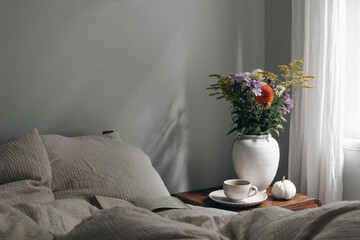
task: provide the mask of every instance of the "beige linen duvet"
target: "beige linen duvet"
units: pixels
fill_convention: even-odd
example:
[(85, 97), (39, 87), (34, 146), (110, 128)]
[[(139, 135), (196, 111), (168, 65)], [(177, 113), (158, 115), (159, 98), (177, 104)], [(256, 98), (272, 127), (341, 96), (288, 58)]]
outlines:
[(272, 208), (258, 209), (237, 214), (227, 211), (192, 206), (188, 209), (169, 210), (156, 213), (137, 207), (119, 206), (102, 211), (88, 202), (96, 195), (118, 198), (133, 202), (137, 199), (146, 196), (166, 196), (170, 195), (159, 175), (153, 167), (150, 158), (141, 150), (122, 142), (118, 133), (114, 132), (109, 135), (76, 137), (70, 138), (57, 135), (40, 135), (35, 128), (22, 137), (0, 147), (0, 239), (13, 240), (49, 239), (64, 240), (169, 239), (360, 239), (360, 202), (337, 202), (319, 208), (294, 212), (280, 208)]
[(78, 199), (63, 199), (44, 204), (20, 204), (12, 206), (5, 204), (0, 204), (0, 239), (18, 240), (27, 239), (95, 240), (132, 239), (360, 239), (360, 202), (337, 202), (315, 209), (311, 209), (295, 212), (277, 207), (258, 209), (237, 214), (231, 212), (207, 208), (192, 206), (190, 210), (169, 210), (156, 213), (137, 207), (123, 207), (119, 206), (108, 210), (100, 210), (85, 201)]

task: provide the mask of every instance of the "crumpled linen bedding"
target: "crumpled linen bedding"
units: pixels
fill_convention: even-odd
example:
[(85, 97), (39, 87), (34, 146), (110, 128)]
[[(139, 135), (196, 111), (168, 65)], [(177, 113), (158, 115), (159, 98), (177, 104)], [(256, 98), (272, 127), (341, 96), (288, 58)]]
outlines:
[(12, 206), (5, 204), (0, 204), (0, 239), (18, 240), (27, 239), (91, 240), (108, 239), (221, 239), (360, 239), (360, 201), (346, 202), (336, 202), (317, 208), (293, 212), (289, 210), (277, 207), (272, 207), (243, 212), (237, 214), (229, 211), (191, 206), (189, 210), (179, 209), (169, 210), (156, 213), (137, 207), (124, 207), (120, 206), (105, 210), (100, 210), (83, 200), (77, 199), (63, 199), (44, 204), (20, 204)]
[(66, 234), (71, 230), (85, 218), (93, 215), (101, 211), (100, 210), (86, 201), (79, 199), (62, 199), (54, 201), (44, 204), (32, 204), (24, 203), (13, 205), (13, 207), (23, 213), (29, 217), (38, 224), (46, 229), (53, 234)]

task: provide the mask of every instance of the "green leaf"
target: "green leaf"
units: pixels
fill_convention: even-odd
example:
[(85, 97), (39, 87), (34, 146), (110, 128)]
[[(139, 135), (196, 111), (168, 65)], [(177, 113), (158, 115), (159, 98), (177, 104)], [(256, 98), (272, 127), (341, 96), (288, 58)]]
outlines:
[(238, 127), (236, 127), (232, 129), (226, 134), (228, 135), (234, 132), (234, 131), (238, 131), (241, 129)]
[(241, 136), (242, 135), (245, 133), (246, 129), (247, 128), (243, 127), (240, 132)]
[(282, 116), (280, 116), (281, 120), (285, 122), (287, 122), (286, 118), (285, 118)]
[(277, 133), (278, 137), (279, 135), (279, 131), (275, 129), (272, 130), (276, 133)]
[(271, 129), (267, 129), (266, 131), (260, 132), (260, 134), (266, 134), (270, 133)]
[(208, 76), (210, 77), (214, 77), (221, 78), (221, 75), (216, 74), (212, 74)]

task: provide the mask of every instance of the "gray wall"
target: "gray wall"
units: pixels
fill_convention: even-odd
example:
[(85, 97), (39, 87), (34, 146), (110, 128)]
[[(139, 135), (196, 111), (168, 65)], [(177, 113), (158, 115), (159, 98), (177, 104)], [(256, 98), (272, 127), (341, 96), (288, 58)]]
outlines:
[(160, 173), (170, 191), (174, 192), (220, 185), (224, 179), (235, 177), (231, 160), (231, 147), (233, 136), (225, 136), (231, 125), (228, 103), (209, 97), (205, 88), (214, 80), (207, 76), (212, 73), (226, 74), (232, 71), (246, 71), (282, 63), (286, 56), (286, 50), (278, 56), (277, 48), (281, 49), (283, 43), (275, 43), (270, 49), (268, 41), (273, 41), (277, 33), (270, 33), (264, 28), (277, 28), (268, 15), (269, 11), (279, 11), (266, 3), (266, 18), (265, 22), (265, 0), (197, 0), (179, 0), (175, 1), (161, 0), (102, 1), (88, 0), (0, 0), (0, 143), (4, 143), (23, 134), (31, 128), (38, 128), (41, 134), (55, 133), (70, 136), (90, 134), (98, 134), (107, 129), (117, 130), (125, 142), (139, 147), (149, 154), (155, 167)]
[[(266, 70), (270, 71), (280, 76), (280, 72), (277, 67), (279, 65), (288, 64), (291, 59), (291, 24), (292, 19), (291, 10), (291, 0), (270, 0), (266, 1), (265, 22), (265, 31), (266, 35), (265, 42), (265, 66)], [(279, 181), (285, 175), (287, 179), (288, 169), (289, 136), (290, 119), (290, 115), (287, 115), (288, 122), (284, 124), (284, 132), (280, 134), (280, 137), (274, 136), (278, 141), (280, 148), (280, 159), (278, 171), (274, 180), (275, 181)]]

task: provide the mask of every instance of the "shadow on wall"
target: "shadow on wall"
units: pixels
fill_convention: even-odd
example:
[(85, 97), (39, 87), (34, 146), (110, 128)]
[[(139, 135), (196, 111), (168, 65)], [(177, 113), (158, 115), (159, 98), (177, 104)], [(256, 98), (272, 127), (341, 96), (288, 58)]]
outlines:
[(158, 171), (165, 183), (171, 193), (178, 191), (184, 191), (189, 188), (187, 163), (189, 155), (189, 150), (188, 145), (189, 139), (187, 119), (186, 113), (184, 107), (184, 100), (181, 96), (172, 101), (163, 117), (158, 124), (154, 125), (153, 132), (149, 132), (150, 134), (146, 135), (146, 140), (149, 144), (146, 146), (146, 150), (151, 157), (154, 166)]
[(184, 191), (189, 189), (187, 162), (189, 153), (188, 146), (188, 117), (185, 98), (186, 64), (188, 57), (188, 48), (184, 39), (184, 30), (180, 26), (175, 32), (166, 46), (163, 46), (162, 54), (151, 62), (152, 66), (146, 75), (131, 93), (122, 105), (122, 108), (118, 109), (117, 122), (121, 123), (121, 135), (125, 136), (124, 140), (143, 149), (150, 156), (153, 165), (161, 176), (170, 192)]

